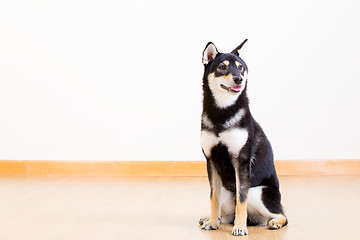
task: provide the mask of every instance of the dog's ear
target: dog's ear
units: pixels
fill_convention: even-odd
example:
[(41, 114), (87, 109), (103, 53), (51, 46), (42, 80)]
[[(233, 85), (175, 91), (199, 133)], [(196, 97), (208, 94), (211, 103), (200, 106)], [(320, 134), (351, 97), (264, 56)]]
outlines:
[(206, 65), (210, 62), (213, 61), (218, 53), (218, 51), (215, 45), (211, 42), (209, 42), (206, 46), (206, 47), (203, 52), (202, 62), (205, 66)]
[(236, 55), (239, 56), (240, 56), (240, 51), (243, 46), (248, 40), (249, 39), (245, 39), (239, 46), (234, 49), (231, 53)]

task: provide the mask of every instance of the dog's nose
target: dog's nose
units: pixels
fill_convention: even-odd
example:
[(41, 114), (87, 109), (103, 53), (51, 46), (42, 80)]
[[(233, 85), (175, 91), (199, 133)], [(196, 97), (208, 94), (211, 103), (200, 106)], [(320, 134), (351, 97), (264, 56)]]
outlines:
[(234, 76), (233, 79), (236, 84), (241, 84), (242, 82), (242, 78), (239, 76)]

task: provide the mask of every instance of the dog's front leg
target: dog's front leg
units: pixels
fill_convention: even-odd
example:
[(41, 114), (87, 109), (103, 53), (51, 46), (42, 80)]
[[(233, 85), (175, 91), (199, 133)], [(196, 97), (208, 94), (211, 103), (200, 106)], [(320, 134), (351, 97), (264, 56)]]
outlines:
[(211, 194), (210, 192), (211, 208), (211, 213), (209, 219), (205, 218), (199, 221), (202, 221), (202, 228), (200, 229), (211, 230), (217, 230), (220, 224), (220, 216), (221, 208), (220, 204), (221, 192), (221, 179), (217, 171), (211, 162), (212, 161), (207, 160), (208, 170), (208, 175), (210, 186)]
[(247, 225), (247, 197), (250, 184), (249, 179), (249, 168), (248, 164), (244, 164), (243, 166), (239, 166), (239, 164), (234, 164), (235, 171), (236, 187), (236, 196), (235, 203), (236, 201), (235, 214), (234, 226), (231, 234), (238, 236), (246, 235), (248, 234)]

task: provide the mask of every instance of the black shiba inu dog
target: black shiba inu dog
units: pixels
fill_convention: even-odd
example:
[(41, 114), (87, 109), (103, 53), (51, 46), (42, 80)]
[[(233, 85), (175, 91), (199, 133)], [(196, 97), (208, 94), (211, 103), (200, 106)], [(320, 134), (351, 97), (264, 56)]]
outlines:
[(230, 53), (220, 53), (214, 44), (209, 42), (203, 52), (202, 60), (205, 68), (203, 78), (203, 108), (201, 134), (201, 146), (207, 161), (207, 169), (211, 192), (211, 217), (201, 218), (199, 222), (204, 230), (217, 230), (220, 223), (234, 223), (232, 235), (248, 235), (247, 225), (256, 225), (267, 226), (271, 229), (278, 229), (285, 226), (288, 222), (281, 205), (281, 195), (279, 191), (279, 183), (275, 169), (271, 145), (259, 124), (255, 121), (250, 112), (246, 90), (248, 67), (240, 57), (240, 51), (247, 39)]

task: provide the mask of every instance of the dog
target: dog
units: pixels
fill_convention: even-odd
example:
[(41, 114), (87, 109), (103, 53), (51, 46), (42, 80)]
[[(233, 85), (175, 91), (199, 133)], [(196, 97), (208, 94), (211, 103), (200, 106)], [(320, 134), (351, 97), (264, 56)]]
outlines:
[(266, 226), (270, 229), (278, 229), (287, 225), (288, 221), (281, 204), (281, 195), (279, 189), (279, 183), (274, 164), (272, 146), (260, 126), (254, 119), (249, 109), (249, 103), (247, 95), (248, 67), (240, 56), (241, 50), (247, 39), (230, 53), (220, 53), (212, 42), (208, 43), (203, 52), (202, 62), (204, 66), (203, 85), (203, 109), (201, 125), (201, 147), (207, 163), (207, 170), (210, 189), (211, 212), (210, 217), (200, 218), (199, 223), (204, 230), (215, 230), (219, 228), (220, 223), (228, 224), (234, 223), (232, 235), (248, 235), (247, 225), (255, 225)]

